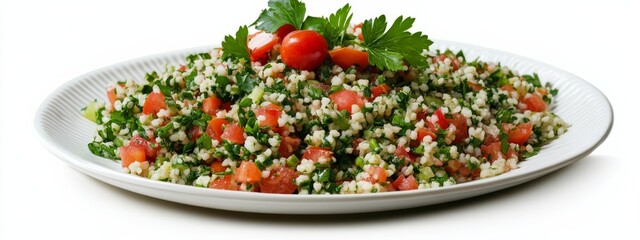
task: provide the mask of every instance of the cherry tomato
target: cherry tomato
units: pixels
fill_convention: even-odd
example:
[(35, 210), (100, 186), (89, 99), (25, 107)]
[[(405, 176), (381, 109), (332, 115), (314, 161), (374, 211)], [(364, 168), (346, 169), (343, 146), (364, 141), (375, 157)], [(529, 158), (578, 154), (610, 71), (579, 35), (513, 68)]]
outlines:
[(299, 30), (289, 33), (283, 40), (280, 50), (281, 58), (286, 65), (298, 70), (307, 70), (312, 71), (319, 67), (324, 61), (326, 59), (328, 47), (327, 43), (323, 36), (316, 32), (311, 30)]
[(279, 39), (280, 42), (290, 33), (295, 30), (296, 30), (294, 26), (290, 24), (286, 24), (277, 29), (275, 33)]
[(270, 52), (273, 47), (279, 42), (278, 37), (274, 34), (261, 31), (249, 36), (247, 46), (249, 49), (251, 57), (251, 61), (265, 61), (266, 63), (267, 57), (267, 53)]

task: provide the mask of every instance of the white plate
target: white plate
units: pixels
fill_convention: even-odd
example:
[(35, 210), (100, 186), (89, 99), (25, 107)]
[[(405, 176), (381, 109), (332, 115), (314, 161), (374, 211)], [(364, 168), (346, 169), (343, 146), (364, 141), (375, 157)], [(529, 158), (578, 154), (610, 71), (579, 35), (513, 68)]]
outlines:
[(526, 182), (554, 171), (588, 155), (608, 136), (613, 123), (613, 113), (610, 104), (604, 95), (593, 86), (576, 76), (546, 64), (512, 54), (465, 44), (437, 40), (433, 48), (463, 50), (468, 59), (480, 58), (485, 61), (499, 62), (523, 74), (537, 72), (543, 82), (552, 82), (559, 90), (554, 111), (566, 121), (572, 125), (567, 133), (543, 148), (539, 154), (519, 164), (519, 168), (498, 176), (442, 188), (385, 193), (354, 195), (284, 195), (218, 190), (179, 185), (151, 180), (126, 174), (121, 171), (119, 163), (93, 155), (87, 148), (96, 126), (81, 116), (80, 109), (94, 99), (105, 100), (105, 88), (109, 82), (126, 79), (142, 80), (145, 73), (153, 70), (161, 71), (167, 63), (176, 65), (184, 62), (184, 56), (190, 53), (206, 51), (214, 47), (209, 46), (170, 52), (136, 59), (99, 69), (75, 78), (57, 89), (42, 103), (36, 114), (35, 127), (48, 150), (81, 172), (112, 185), (137, 193), (165, 200), (203, 207), (248, 212), (291, 214), (334, 214), (382, 211), (423, 206), (467, 198), (495, 191)]

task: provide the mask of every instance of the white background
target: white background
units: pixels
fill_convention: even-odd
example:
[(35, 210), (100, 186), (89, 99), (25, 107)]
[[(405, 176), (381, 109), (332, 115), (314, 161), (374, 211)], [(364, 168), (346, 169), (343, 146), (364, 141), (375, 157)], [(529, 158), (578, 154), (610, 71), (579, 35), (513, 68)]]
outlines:
[[(356, 237), (397, 239), (478, 238), (558, 238), (601, 237), (637, 235), (640, 206), (638, 179), (637, 137), (639, 133), (636, 118), (639, 81), (638, 73), (640, 5), (631, 1), (570, 2), (538, 1), (519, 3), (492, 1), (459, 2), (455, 1), (420, 2), (398, 1), (353, 1), (354, 20), (359, 21), (385, 13), (390, 19), (402, 14), (417, 17), (413, 30), (422, 30), (434, 38), (458, 41), (507, 51), (545, 62), (580, 76), (604, 92), (614, 106), (615, 124), (609, 138), (592, 154), (570, 166), (534, 181), (513, 188), (474, 198), (440, 205), (391, 212), (337, 216), (289, 216), (237, 213), (193, 207), (162, 201), (121, 190), (79, 173), (45, 150), (38, 140), (33, 127), (34, 112), (47, 95), (67, 80), (97, 68), (144, 55), (203, 45), (218, 44), (226, 34), (234, 33), (240, 24), (251, 24), (267, 1), (237, 1), (180, 1), (170, 2), (148, 1), (3, 1), (0, 6), (1, 15), (0, 50), (0, 125), (1, 215), (0, 232), (3, 239), (62, 237), (77, 239), (219, 238), (251, 236), (258, 239), (282, 237), (293, 238), (343, 239)], [(345, 4), (334, 1), (307, 1), (307, 13), (314, 15), (329, 14)]]

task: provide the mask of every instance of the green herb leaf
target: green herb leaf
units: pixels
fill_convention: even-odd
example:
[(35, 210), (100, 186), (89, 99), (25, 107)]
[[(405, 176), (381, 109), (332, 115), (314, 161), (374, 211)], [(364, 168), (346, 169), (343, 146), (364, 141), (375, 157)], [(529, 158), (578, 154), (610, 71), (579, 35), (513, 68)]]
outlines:
[(422, 32), (411, 33), (407, 30), (412, 27), (415, 19), (410, 17), (404, 18), (401, 16), (397, 18), (387, 31), (387, 24), (385, 15), (382, 15), (372, 20), (370, 19), (365, 21), (362, 27), (362, 32), (364, 40), (363, 46), (369, 53), (369, 62), (376, 67), (394, 71), (403, 70), (403, 60), (408, 62), (411, 65), (418, 68), (422, 68), (428, 66), (427, 58), (422, 55), (423, 50), (428, 49), (433, 42), (429, 40), (427, 35), (423, 35)]
[(221, 46), (222, 46), (223, 50), (223, 54), (222, 58), (226, 59), (230, 57), (243, 58), (248, 62), (250, 62), (250, 58), (249, 51), (247, 46), (248, 30), (247, 26), (241, 26), (235, 34), (235, 38), (230, 35), (225, 36)]
[(350, 13), (351, 7), (348, 3), (335, 13), (330, 15), (325, 21), (323, 35), (327, 41), (330, 49), (337, 45), (341, 45), (342, 41), (343, 40), (352, 18), (353, 14)]
[(297, 0), (270, 0), (268, 3), (269, 8), (263, 10), (257, 20), (251, 25), (256, 25), (256, 29), (272, 33), (285, 24), (291, 24), (297, 29), (302, 29), (305, 18), (306, 8), (305, 4)]

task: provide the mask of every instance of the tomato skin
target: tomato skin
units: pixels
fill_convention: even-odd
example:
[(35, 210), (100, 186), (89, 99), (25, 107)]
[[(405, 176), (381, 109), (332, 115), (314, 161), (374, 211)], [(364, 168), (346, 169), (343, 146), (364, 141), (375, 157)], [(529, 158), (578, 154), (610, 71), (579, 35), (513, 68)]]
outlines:
[(410, 190), (417, 189), (418, 187), (418, 183), (414, 176), (410, 175), (409, 177), (405, 177), (404, 175), (400, 175), (392, 184), (392, 186), (396, 189), (400, 191)]
[(345, 110), (351, 114), (353, 105), (357, 105), (362, 108), (364, 105), (364, 101), (360, 98), (356, 92), (349, 90), (343, 89), (329, 95), (329, 98), (336, 104), (338, 112), (339, 111)]
[(368, 54), (369, 53), (361, 51), (354, 49), (344, 47), (346, 48), (340, 48), (329, 51), (329, 54), (333, 62), (338, 65), (345, 70), (351, 67), (351, 66), (355, 66), (359, 69), (363, 69), (369, 65)]
[(274, 130), (279, 127), (278, 120), (282, 113), (282, 108), (279, 106), (274, 104), (270, 104), (268, 105), (258, 109), (254, 110), (254, 114), (258, 117), (263, 116), (265, 120), (259, 121), (258, 122), (259, 126), (262, 127), (267, 126)]
[(228, 190), (239, 190), (239, 188), (237, 184), (233, 181), (234, 176), (233, 175), (228, 175), (221, 177), (219, 177), (211, 181), (209, 185), (209, 188), (215, 189)]
[(297, 190), (297, 186), (295, 185), (294, 180), (298, 177), (298, 173), (292, 169), (282, 166), (275, 169), (272, 169), (270, 175), (262, 180), (259, 185), (260, 187), (260, 191), (266, 193), (289, 194), (293, 193)]
[(311, 161), (318, 162), (323, 159), (326, 160), (330, 160), (333, 155), (333, 151), (318, 147), (310, 147), (305, 150), (305, 151), (302, 157), (304, 159), (313, 160)]
[(267, 61), (267, 55), (279, 41), (279, 39), (276, 35), (271, 33), (267, 33), (263, 31), (259, 31), (249, 36), (247, 46), (250, 52), (251, 61)]
[(281, 157), (285, 157), (286, 158), (290, 156), (296, 151), (300, 144), (301, 140), (300, 138), (285, 136), (281, 136), (281, 142), (278, 151), (279, 152)]
[(280, 50), (281, 58), (286, 65), (298, 70), (305, 70), (312, 71), (321, 66), (327, 56), (328, 46), (326, 41), (323, 36), (316, 32), (311, 30), (297, 30), (289, 33), (283, 40)]
[(224, 129), (223, 133), (221, 136), (221, 138), (225, 139), (231, 142), (238, 144), (244, 144), (245, 140), (244, 131), (238, 124), (234, 123), (235, 124), (231, 124), (227, 125), (226, 129)]
[(435, 116), (438, 118), (437, 122), (438, 126), (442, 129), (447, 129), (449, 125), (445, 116), (440, 107), (434, 112), (433, 116)]
[(533, 129), (533, 125), (529, 122), (527, 123), (522, 123), (517, 126), (514, 128), (508, 131), (509, 142), (517, 144), (522, 145), (527, 142), (531, 134)]
[(151, 92), (147, 97), (144, 103), (142, 111), (145, 114), (156, 114), (162, 109), (166, 109), (167, 107), (165, 101), (165, 96), (161, 93)]
[(218, 98), (214, 96), (212, 96), (203, 100), (202, 107), (202, 111), (210, 115), (215, 116), (218, 111), (218, 110), (222, 103), (221, 99)]
[(455, 134), (455, 138), (453, 141), (454, 144), (458, 144), (464, 142), (465, 139), (468, 138), (468, 130), (467, 119), (461, 114), (455, 113), (454, 112), (453, 117), (450, 121), (449, 119), (450, 124), (453, 124), (456, 128)]
[(370, 100), (372, 100), (379, 96), (383, 94), (388, 94), (391, 90), (391, 89), (386, 83), (382, 83), (384, 84), (381, 84), (372, 88), (371, 87), (371, 92), (372, 96)]
[(541, 112), (546, 110), (546, 104), (542, 98), (539, 95), (535, 94), (527, 94), (522, 100), (521, 102), (525, 104), (526, 104), (526, 110), (530, 110), (534, 112)]
[(290, 33), (293, 31), (297, 30), (296, 29), (293, 25), (289, 24), (285, 24), (278, 28), (275, 33), (277, 37), (278, 37), (280, 42)]
[(261, 172), (255, 163), (250, 161), (243, 161), (240, 166), (236, 169), (234, 175), (234, 179), (236, 182), (243, 183), (255, 183), (260, 181), (262, 177), (261, 176)]
[(223, 130), (223, 126), (229, 124), (229, 123), (226, 119), (218, 118), (212, 118), (208, 123), (206, 130), (206, 134), (211, 138), (220, 142), (222, 141)]

